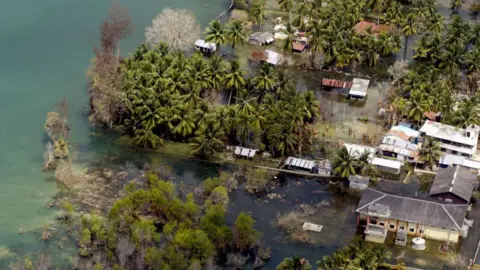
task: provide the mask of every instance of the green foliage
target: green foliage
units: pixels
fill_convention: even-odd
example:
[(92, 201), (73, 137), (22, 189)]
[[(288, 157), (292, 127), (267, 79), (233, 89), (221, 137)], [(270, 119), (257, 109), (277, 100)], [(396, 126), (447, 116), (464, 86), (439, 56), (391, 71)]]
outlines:
[(387, 261), (391, 255), (384, 246), (379, 246), (367, 243), (362, 238), (356, 238), (352, 243), (338, 250), (331, 256), (324, 256), (321, 260), (317, 261), (317, 266), (319, 270), (349, 269), (379, 269), (379, 267), (387, 266)]
[(268, 187), (268, 185), (272, 179), (272, 175), (270, 174), (268, 170), (264, 169), (257, 168), (253, 168), (248, 170), (246, 176), (245, 174), (246, 179), (246, 183), (245, 188), (249, 193), (254, 193), (266, 191)]
[(306, 259), (295, 256), (296, 257), (290, 258), (284, 258), (284, 260), (275, 268), (278, 270), (308, 270), (312, 269), (312, 267)]
[(255, 221), (250, 215), (242, 212), (237, 216), (234, 227), (234, 241), (235, 245), (239, 250), (243, 251), (248, 249), (255, 245), (258, 239), (261, 235), (261, 233), (254, 229)]
[(223, 186), (218, 186), (211, 192), (208, 198), (208, 201), (214, 204), (219, 204), (225, 207), (227, 207), (229, 202), (228, 193), (227, 189)]
[(340, 178), (344, 178), (345, 179), (349, 177), (350, 175), (354, 175), (356, 174), (355, 169), (355, 160), (352, 153), (349, 152), (346, 147), (341, 147), (338, 151), (337, 155), (332, 164), (333, 170), (332, 169), (333, 174)]
[(208, 178), (202, 182), (202, 184), (205, 196), (207, 196), (208, 197), (214, 189), (225, 184), (225, 179), (223, 178), (214, 177), (210, 177)]

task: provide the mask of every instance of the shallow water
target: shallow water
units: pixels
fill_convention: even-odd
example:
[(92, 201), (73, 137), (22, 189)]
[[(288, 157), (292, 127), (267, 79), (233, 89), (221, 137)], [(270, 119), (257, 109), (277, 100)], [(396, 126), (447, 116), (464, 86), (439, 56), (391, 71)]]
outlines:
[[(54, 212), (44, 207), (58, 190), (56, 183), (48, 179), (48, 175), (42, 172), (43, 148), (46, 141), (43, 129), (46, 113), (55, 109), (58, 101), (65, 95), (69, 104), (69, 119), (72, 130), (70, 140), (78, 150), (80, 159), (96, 158), (96, 154), (86, 155), (88, 151), (96, 152), (98, 148), (108, 147), (108, 143), (89, 136), (89, 128), (85, 114), (87, 103), (85, 72), (92, 56), (92, 47), (97, 43), (99, 34), (98, 27), (106, 15), (108, 8), (112, 2), (103, 0), (33, 1), (35, 0), (15, 1), (10, 0), (3, 3), (0, 12), (0, 121), (0, 150), (3, 156), (0, 160), (0, 171), (2, 175), (0, 182), (0, 249), (13, 246), (13, 251), (22, 251), (41, 249), (43, 244), (39, 243), (37, 237), (16, 234), (21, 227), (25, 231), (42, 226), (52, 220)], [(144, 30), (154, 16), (167, 6), (175, 8), (187, 8), (193, 10), (203, 27), (226, 8), (229, 1), (217, 0), (145, 0), (139, 1), (125, 0), (120, 3), (128, 7), (135, 27), (135, 32), (126, 40), (122, 42), (122, 52), (131, 52), (143, 39)], [(0, 268), (5, 270), (5, 265), (0, 264)], [(1, 261), (3, 252), (0, 252)]]

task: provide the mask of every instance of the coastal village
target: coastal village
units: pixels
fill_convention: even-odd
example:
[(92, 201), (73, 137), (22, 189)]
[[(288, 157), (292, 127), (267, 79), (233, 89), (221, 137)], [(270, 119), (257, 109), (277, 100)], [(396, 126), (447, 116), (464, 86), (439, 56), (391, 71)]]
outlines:
[[(406, 119), (401, 119), (396, 125), (391, 125), (376, 145), (364, 145), (353, 142), (340, 141), (338, 147), (345, 148), (349, 155), (357, 159), (367, 157), (368, 164), (380, 173), (371, 176), (351, 173), (342, 184), (361, 194), (356, 208), (358, 232), (364, 236), (367, 242), (384, 244), (388, 238), (395, 244), (421, 253), (429, 245), (434, 245), (439, 254), (449, 254), (455, 245), (457, 250), (470, 237), (475, 237), (469, 248), (475, 249), (474, 257), (470, 258), (468, 269), (479, 263), (478, 254), (480, 246), (480, 236), (476, 233), (469, 237), (469, 231), (480, 229), (472, 224), (480, 222), (479, 212), (472, 213), (472, 208), (476, 208), (477, 192), (480, 185), (480, 154), (476, 154), (480, 130), (480, 125), (473, 125), (462, 128), (442, 123), (442, 114), (434, 111), (425, 111), (418, 123), (410, 122)], [(307, 34), (295, 29), (292, 36), (281, 16), (274, 19), (273, 30), (251, 33), (248, 38), (248, 43), (260, 47), (268, 47), (275, 42), (283, 42), (287, 39), (291, 40), (291, 52), (296, 55), (307, 53), (310, 47)], [(332, 92), (349, 100), (353, 99), (361, 102), (367, 99), (369, 87), (372, 85), (370, 77), (359, 77), (335, 72), (323, 78), (317, 88), (323, 92)], [(289, 156), (279, 162), (277, 168), (284, 173), (317, 178), (329, 178), (335, 175), (331, 159), (311, 159), (300, 156)], [(288, 61), (289, 56), (268, 48), (264, 50), (253, 50), (250, 59), (278, 67)], [(390, 26), (362, 20), (353, 29), (359, 36), (372, 33), (376, 36), (383, 32), (393, 31)], [(437, 141), (439, 146), (438, 160), (434, 160), (434, 164), (426, 164), (421, 152), (426, 141)], [(238, 146), (229, 148), (237, 158), (254, 160), (256, 155), (262, 155), (262, 151)], [(423, 191), (412, 189), (409, 183), (419, 176), (426, 176), (430, 178), (428, 188)], [(195, 46), (197, 50), (211, 53), (215, 52), (215, 44), (199, 40), (196, 44), (207, 44), (203, 46)], [(302, 226), (303, 230), (321, 233), (323, 225), (306, 222)], [(379, 119), (386, 118), (386, 110), (379, 106), (377, 115)], [(330, 181), (333, 186), (339, 183)]]
[[(70, 135), (72, 129), (66, 97), (59, 103), (57, 110), (46, 113), (44, 141), (45, 147), (43, 171), (63, 189), (44, 208), (57, 210), (55, 222), (33, 230), (19, 228), (17, 237), (23, 239), (33, 235), (51, 250), (60, 251), (58, 261), (74, 269), (253, 269), (310, 270), (314, 264), (320, 270), (354, 269), (381, 270), (480, 269), (480, 155), (478, 142), (480, 133), (480, 25), (476, 17), (480, 11), (480, 4), (471, 3), (469, 18), (461, 9), (463, 1), (452, 1), (450, 9), (439, 6), (435, 0), (233, 0), (225, 5), (225, 10), (207, 24), (194, 10), (165, 8), (152, 19), (134, 52), (120, 53), (120, 44), (133, 30), (127, 8), (113, 5), (100, 28), (100, 38), (86, 74), (88, 79), (88, 139), (105, 147), (92, 154), (91, 145), (76, 144)], [(7, 265), (1, 259), (8, 256), (10, 269), (52, 269), (52, 254), (16, 252), (15, 248), (0, 248), (0, 266)]]

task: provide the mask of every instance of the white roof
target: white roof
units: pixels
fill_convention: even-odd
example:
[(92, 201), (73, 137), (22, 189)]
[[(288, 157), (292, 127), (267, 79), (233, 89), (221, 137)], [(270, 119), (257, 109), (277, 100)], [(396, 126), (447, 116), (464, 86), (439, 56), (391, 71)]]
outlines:
[(347, 151), (353, 155), (353, 157), (357, 158), (361, 156), (360, 155), (366, 151), (369, 151), (371, 154), (371, 158), (373, 158), (375, 151), (376, 153), (376, 148), (362, 145), (354, 144), (344, 143), (344, 145), (347, 149)]
[(418, 149), (418, 145), (402, 139), (396, 136), (391, 135), (387, 135), (383, 138), (382, 143), (382, 144), (386, 144), (398, 147), (403, 148), (410, 150), (416, 150)]
[(306, 169), (310, 170), (316, 166), (315, 161), (308, 160), (292, 157), (288, 157), (286, 161), (285, 160), (285, 165)]
[(266, 53), (267, 58), (266, 62), (273, 65), (278, 65), (280, 63), (281, 59), (281, 55), (279, 53), (269, 50), (265, 50), (265, 55)]
[(397, 170), (401, 168), (402, 164), (402, 162), (395, 160), (386, 159), (377, 157), (376, 157), (372, 160), (371, 164), (384, 167), (392, 168)]
[(288, 38), (288, 34), (281, 32), (277, 32), (274, 34), (274, 38), (280, 40), (284, 40)]
[(361, 96), (366, 96), (368, 87), (370, 81), (366, 79), (354, 78), (352, 82), (352, 86), (350, 89), (349, 93), (350, 95)]
[(235, 148), (235, 154), (238, 155), (248, 157), (253, 157), (255, 154), (257, 150), (258, 149), (253, 149), (237, 146)]
[(451, 166), (453, 165), (457, 165), (469, 168), (474, 169), (480, 170), (480, 162), (478, 161), (472, 160), (462, 156), (446, 154), (440, 158), (439, 163), (445, 165)]
[(275, 24), (274, 31), (276, 31), (286, 30), (286, 25), (284, 24), (277, 24), (276, 26)]
[[(428, 136), (435, 138), (446, 140), (463, 144), (468, 145), (473, 147), (469, 153), (474, 154), (476, 149), (478, 137), (478, 129), (474, 128), (462, 129), (458, 128), (448, 125), (433, 121), (427, 120), (423, 126), (421, 127), (420, 132), (424, 133)], [(467, 136), (467, 132), (470, 132), (470, 136)], [(459, 148), (464, 148), (463, 146)]]
[(212, 50), (216, 50), (216, 44), (214, 43), (209, 42), (205, 42), (205, 40), (201, 39), (199, 39), (195, 41), (195, 46), (201, 47), (202, 48), (206, 48)]

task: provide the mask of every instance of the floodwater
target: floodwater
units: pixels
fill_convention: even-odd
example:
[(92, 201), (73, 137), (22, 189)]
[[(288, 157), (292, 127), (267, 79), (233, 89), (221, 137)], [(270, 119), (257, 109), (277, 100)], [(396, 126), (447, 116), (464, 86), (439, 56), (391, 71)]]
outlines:
[[(38, 240), (38, 235), (17, 234), (21, 228), (25, 231), (40, 227), (52, 221), (55, 212), (44, 207), (59, 190), (55, 182), (49, 179), (49, 175), (42, 172), (43, 151), (46, 140), (43, 129), (46, 113), (56, 109), (56, 103), (65, 96), (69, 105), (69, 120), (71, 127), (70, 141), (78, 152), (79, 159), (98, 158), (94, 153), (109, 145), (91, 136), (85, 113), (88, 106), (85, 73), (92, 55), (92, 48), (98, 41), (100, 25), (113, 1), (97, 0), (72, 0), (62, 1), (54, 0), (36, 1), (32, 0), (16, 1), (3, 1), (0, 11), (0, 123), (0, 151), (3, 155), (0, 159), (0, 171), (2, 175), (0, 182), (0, 269), (7, 269), (6, 265), (2, 263), (2, 258), (9, 257), (6, 248), (13, 252), (35, 251), (44, 247)], [(119, 2), (128, 8), (136, 31), (126, 40), (122, 42), (122, 52), (130, 52), (141, 43), (144, 37), (144, 30), (150, 23), (153, 17), (165, 7), (192, 9), (203, 27), (229, 6), (229, 1), (217, 0), (123, 0)]]

